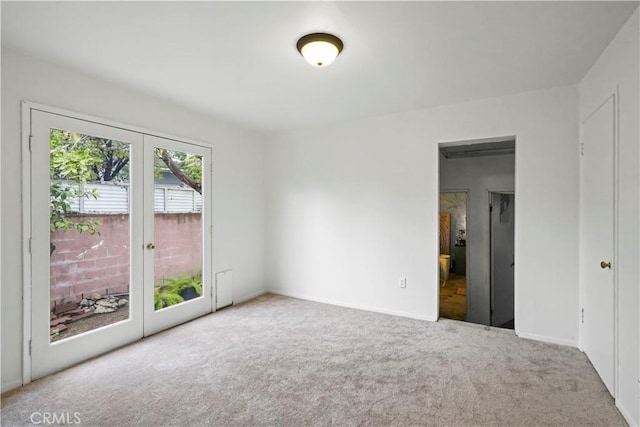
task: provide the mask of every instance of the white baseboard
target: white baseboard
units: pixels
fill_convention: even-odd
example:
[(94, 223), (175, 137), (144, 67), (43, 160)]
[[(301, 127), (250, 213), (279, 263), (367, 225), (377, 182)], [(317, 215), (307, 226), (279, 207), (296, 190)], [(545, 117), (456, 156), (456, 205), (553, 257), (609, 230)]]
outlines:
[(23, 385), (22, 381), (20, 380), (16, 380), (8, 382), (2, 384), (0, 393), (4, 393), (19, 387)]
[(233, 300), (233, 304), (238, 304), (249, 300), (255, 298), (268, 292), (270, 292), (265, 289), (263, 289), (247, 294), (243, 295), (239, 297), (234, 297)]
[(326, 304), (361, 310), (409, 318), (420, 320), (432, 321), (434, 322), (439, 319), (428, 316), (412, 313), (392, 310), (356, 304), (347, 303), (340, 301), (322, 298), (313, 297), (306, 295), (298, 294), (294, 292), (289, 292), (278, 290), (269, 289), (268, 292), (279, 295)]
[(632, 417), (630, 413), (625, 407), (620, 404), (618, 399), (616, 399), (615, 405), (625, 419), (629, 426), (639, 426), (640, 424), (640, 420), (637, 420)]
[[(247, 295), (243, 298), (238, 300), (234, 299), (234, 303), (242, 302), (251, 299), (268, 292), (278, 295), (321, 303), (350, 308), (409, 318), (437, 322), (439, 317), (429, 316), (407, 312), (392, 310), (364, 305), (347, 303), (336, 300), (315, 297), (294, 292), (283, 291), (278, 289), (266, 289)], [(520, 332), (516, 330), (516, 335), (521, 338), (578, 348), (578, 342), (576, 341), (536, 334)]]
[(516, 330), (516, 335), (522, 338), (549, 343), (578, 348), (578, 341), (567, 340), (559, 338), (541, 335), (520, 332)]

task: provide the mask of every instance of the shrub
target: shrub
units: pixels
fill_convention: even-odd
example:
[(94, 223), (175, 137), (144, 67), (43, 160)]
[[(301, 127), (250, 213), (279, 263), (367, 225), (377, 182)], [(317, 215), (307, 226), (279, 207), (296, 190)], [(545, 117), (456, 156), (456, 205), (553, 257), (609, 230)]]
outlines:
[(155, 286), (154, 291), (154, 302), (156, 310), (184, 302), (184, 298), (181, 294), (185, 290), (192, 287), (198, 295), (202, 295), (201, 272), (197, 272), (194, 276), (185, 276), (175, 279), (169, 279), (164, 284)]

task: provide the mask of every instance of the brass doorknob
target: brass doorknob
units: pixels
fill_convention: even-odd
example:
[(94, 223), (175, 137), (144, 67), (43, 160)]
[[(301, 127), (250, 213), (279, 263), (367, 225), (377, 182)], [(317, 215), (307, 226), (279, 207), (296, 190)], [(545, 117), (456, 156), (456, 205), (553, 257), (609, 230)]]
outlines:
[(607, 268), (611, 269), (611, 262), (607, 262), (603, 261), (600, 264), (601, 268), (603, 269)]
[(151, 250), (155, 249), (155, 245), (152, 243), (148, 243), (146, 246), (147, 249), (150, 250)]

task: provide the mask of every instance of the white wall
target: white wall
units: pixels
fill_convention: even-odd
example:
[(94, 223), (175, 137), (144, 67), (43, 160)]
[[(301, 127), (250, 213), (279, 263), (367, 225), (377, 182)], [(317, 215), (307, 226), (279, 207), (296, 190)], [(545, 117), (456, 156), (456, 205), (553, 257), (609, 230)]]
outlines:
[(440, 191), (465, 189), (469, 191), (467, 202), (468, 217), (467, 222), (467, 257), (468, 261), (467, 282), (467, 295), (468, 301), (467, 322), (490, 325), (490, 231), (489, 201), (488, 190), (514, 190), (515, 162), (515, 156), (511, 155), (458, 159), (446, 159), (440, 154)]
[(2, 194), (2, 275), (1, 279), (2, 303), (2, 391), (21, 385), (22, 369), (22, 270), (20, 179), (21, 173), (20, 100), (28, 100), (177, 136), (214, 144), (215, 183), (214, 212), (214, 263), (216, 271), (234, 269), (234, 301), (239, 301), (264, 291), (264, 228), (263, 137), (257, 133), (221, 123), (208, 117), (161, 100), (141, 95), (129, 90), (64, 69), (9, 52), (2, 49)]
[[(516, 300), (516, 331), (522, 336), (573, 345), (578, 341), (578, 129), (578, 88), (571, 86), (362, 120), (339, 125), (281, 133), (268, 138), (266, 150), (267, 210), (267, 277), (270, 290), (282, 294), (434, 320), (438, 317), (438, 143), (463, 140), (515, 135), (517, 140), (515, 190), (517, 196), (515, 266)], [(399, 276), (407, 277), (407, 289), (398, 288)]]
[(631, 425), (640, 425), (640, 388), (638, 382), (640, 378), (640, 343), (639, 339), (640, 327), (639, 307), (640, 259), (640, 142), (639, 118), (640, 114), (639, 100), (640, 82), (640, 39), (639, 11), (637, 10), (625, 25), (581, 82), (579, 87), (580, 103), (580, 118), (583, 122), (605, 99), (618, 90), (619, 96), (619, 202), (617, 243), (618, 247), (618, 309), (619, 343), (618, 353), (619, 371), (619, 383), (616, 403)]

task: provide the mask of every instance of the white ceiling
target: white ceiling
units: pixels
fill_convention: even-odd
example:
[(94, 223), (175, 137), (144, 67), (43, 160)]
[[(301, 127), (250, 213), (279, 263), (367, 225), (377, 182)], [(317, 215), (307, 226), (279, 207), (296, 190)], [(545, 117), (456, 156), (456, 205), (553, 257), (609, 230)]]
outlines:
[[(578, 83), (637, 6), (638, 2), (191, 2), (2, 2), (2, 45), (14, 50), (36, 56), (188, 107), (221, 119), (263, 131), (275, 131), (411, 110), (557, 86)], [(299, 36), (318, 31), (336, 33), (345, 43), (344, 51), (330, 67), (319, 69), (306, 64), (294, 47)]]

